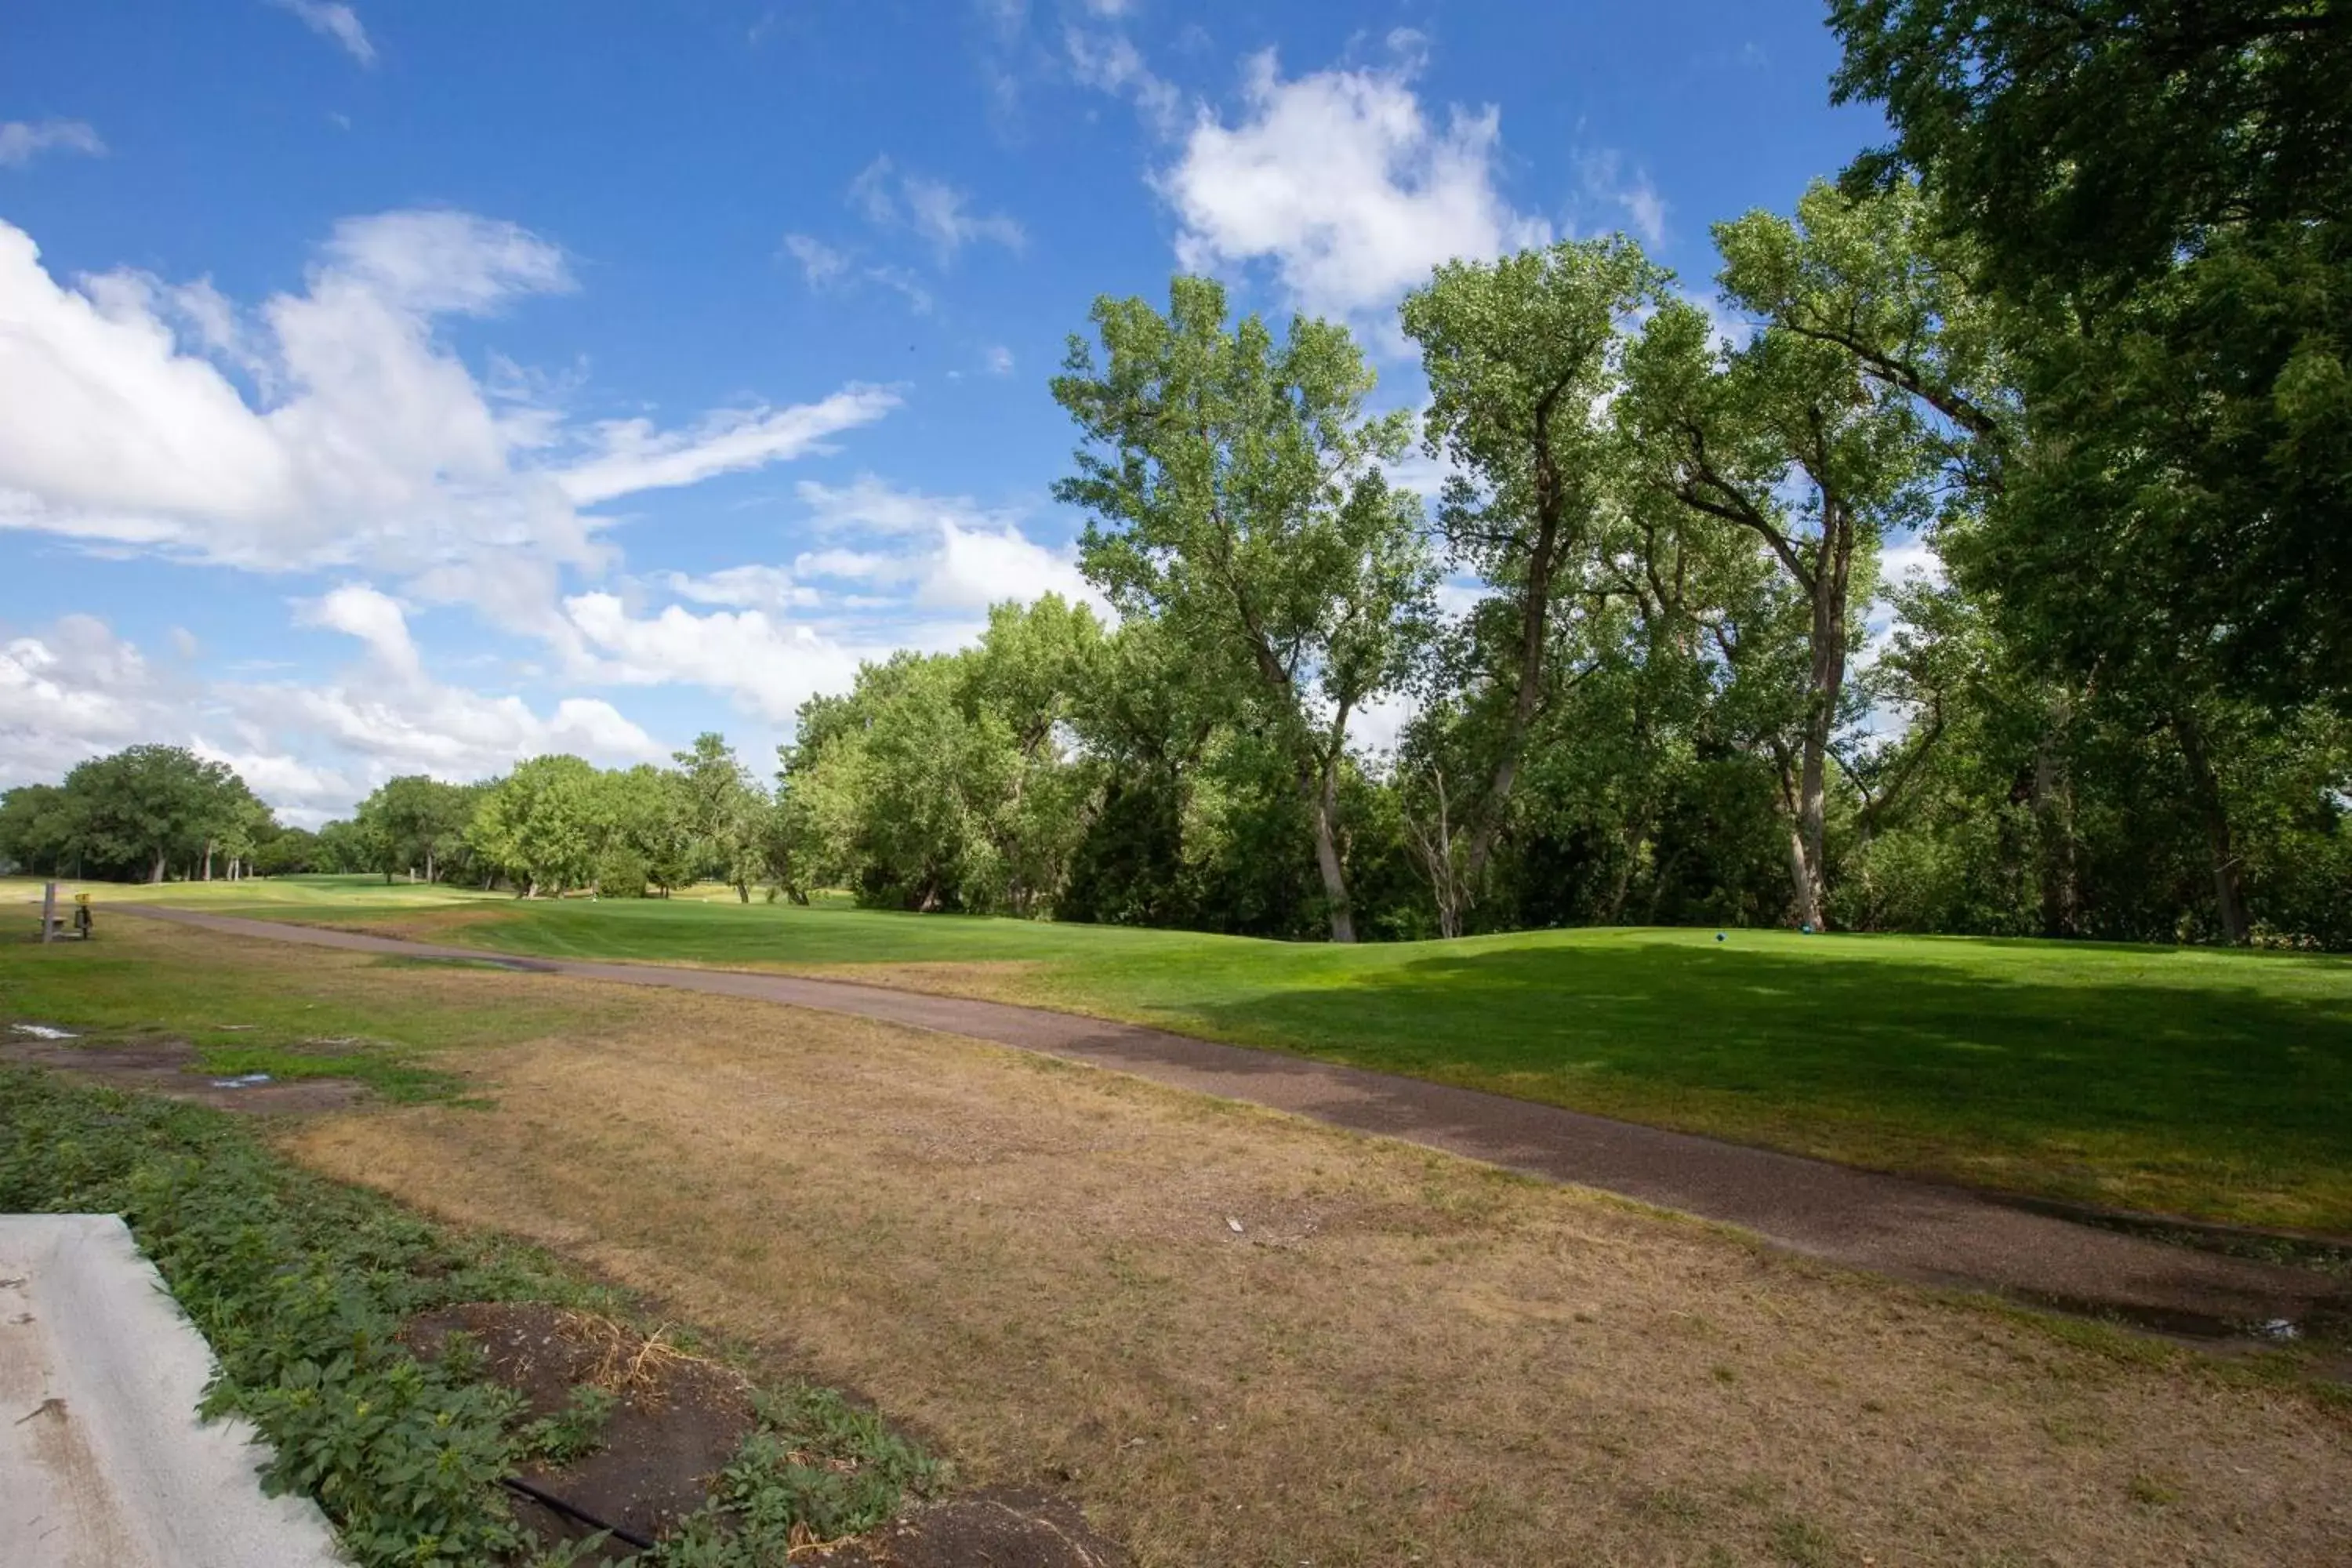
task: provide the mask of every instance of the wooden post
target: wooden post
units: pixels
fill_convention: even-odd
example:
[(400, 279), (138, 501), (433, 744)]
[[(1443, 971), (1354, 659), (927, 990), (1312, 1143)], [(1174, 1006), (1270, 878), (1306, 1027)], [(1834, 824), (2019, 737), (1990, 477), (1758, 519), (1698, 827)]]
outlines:
[(54, 939), (58, 884), (54, 881), (45, 882), (42, 919), (42, 942), (46, 944)]

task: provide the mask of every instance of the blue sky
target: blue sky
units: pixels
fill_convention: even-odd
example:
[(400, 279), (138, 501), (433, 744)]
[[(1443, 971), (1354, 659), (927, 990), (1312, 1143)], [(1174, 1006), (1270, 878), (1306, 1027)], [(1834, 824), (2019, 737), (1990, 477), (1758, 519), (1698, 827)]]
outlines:
[(1080, 522), (1049, 500), (1073, 441), (1045, 382), (1097, 294), (1159, 294), (1180, 266), (1224, 276), (1250, 308), (1345, 317), (1379, 356), (1383, 405), (1414, 406), (1419, 379), (1393, 329), (1395, 301), (1440, 258), (1623, 227), (1705, 292), (1711, 220), (1793, 197), (1880, 134), (1874, 112), (1827, 105), (1833, 45), (1811, 0), (1175, 6), (1161, 0), (873, 0), (866, 4), (223, 0), (208, 4), (15, 0), (0, 21), (0, 785), (55, 777), (79, 757), (151, 739), (229, 759), (292, 821), (318, 822), (395, 773), (479, 777), (541, 750), (640, 761), (718, 727), (762, 768), (804, 697), (845, 686), (860, 658), (969, 640), (992, 600), (1081, 589), (1069, 550)]

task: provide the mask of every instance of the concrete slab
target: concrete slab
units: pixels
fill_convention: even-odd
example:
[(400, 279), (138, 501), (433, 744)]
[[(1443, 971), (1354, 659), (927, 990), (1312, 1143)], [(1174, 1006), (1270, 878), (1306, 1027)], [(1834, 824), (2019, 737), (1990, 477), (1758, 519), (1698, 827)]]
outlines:
[(215, 1369), (210, 1352), (116, 1215), (0, 1215), (0, 1558), (11, 1568), (323, 1568), (341, 1562), (326, 1520), (308, 1499), (263, 1496), (256, 1471), (268, 1456), (251, 1425), (238, 1419), (200, 1423), (195, 1406)]

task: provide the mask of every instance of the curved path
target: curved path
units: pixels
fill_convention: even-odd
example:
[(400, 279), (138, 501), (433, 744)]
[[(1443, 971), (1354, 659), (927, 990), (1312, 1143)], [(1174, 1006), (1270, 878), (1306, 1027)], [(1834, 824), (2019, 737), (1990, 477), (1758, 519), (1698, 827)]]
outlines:
[(2348, 1304), (2340, 1285), (2316, 1273), (2179, 1247), (2040, 1213), (1969, 1189), (1858, 1169), (1440, 1084), (1054, 1011), (827, 980), (727, 970), (537, 958), (153, 906), (118, 905), (113, 910), (231, 934), (353, 951), (473, 962), (586, 980), (675, 988), (844, 1014), (971, 1037), (1135, 1074), (1167, 1085), (1250, 1102), (1362, 1132), (1402, 1139), (1540, 1177), (1592, 1187), (1744, 1228), (1801, 1254), (1931, 1283), (1990, 1289), (2074, 1310), (2110, 1310), (2154, 1327), (2210, 1332), (2343, 1314)]

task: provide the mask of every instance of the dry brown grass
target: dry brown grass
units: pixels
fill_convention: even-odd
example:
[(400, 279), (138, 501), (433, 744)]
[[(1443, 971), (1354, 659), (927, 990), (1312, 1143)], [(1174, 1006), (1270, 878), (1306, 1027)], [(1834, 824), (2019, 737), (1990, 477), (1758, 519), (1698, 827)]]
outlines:
[[(2186, 1352), (2075, 1342), (1997, 1313), (1779, 1258), (1716, 1231), (1433, 1154), (979, 1044), (755, 1004), (677, 995), (564, 1037), (524, 1040), (471, 1059), (498, 1109), (416, 1108), (310, 1123), (292, 1146), (318, 1168), (388, 1190), (445, 1217), (524, 1233), (658, 1294), (690, 1321), (781, 1348), (814, 1374), (858, 1387), (940, 1444), (973, 1479), (1067, 1488), (1146, 1564), (2352, 1563), (2352, 1418), (2303, 1391), (2217, 1374)], [(550, 977), (438, 973), (434, 1003), (527, 988), (553, 1011), (583, 1016), (610, 991)]]

